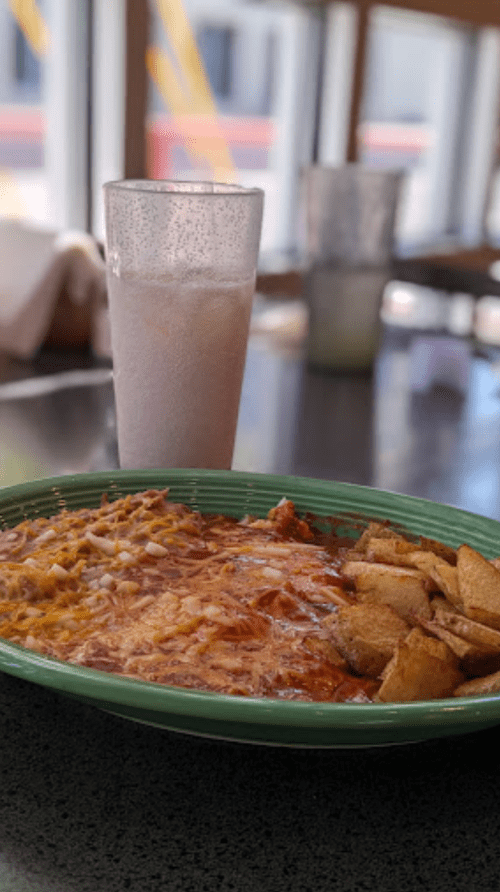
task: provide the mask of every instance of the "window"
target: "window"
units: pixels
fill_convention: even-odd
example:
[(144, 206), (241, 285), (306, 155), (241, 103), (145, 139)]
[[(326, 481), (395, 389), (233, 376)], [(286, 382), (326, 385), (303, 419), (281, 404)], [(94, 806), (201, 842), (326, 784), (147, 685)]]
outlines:
[(167, 0), (151, 0), (151, 35), (147, 58), (150, 81), (148, 131), (148, 174), (154, 178), (221, 179), (237, 181), (246, 186), (260, 185), (266, 190), (261, 253), (292, 249), (296, 238), (299, 168), (311, 161), (314, 132), (318, 66), (319, 20), (315, 14), (292, 5), (276, 6), (254, 0)]
[(233, 57), (235, 38), (235, 31), (229, 27), (221, 27), (206, 25), (199, 30), (198, 44), (211, 87), (217, 99), (227, 99), (231, 97), (232, 91)]
[[(448, 0), (414, 0), (425, 13), (395, 7), (413, 4), (389, 0), (385, 6), (346, 0), (329, 3), (279, 3), (245, 0), (0, 0), (0, 215), (19, 216), (51, 226), (84, 228), (90, 224), (102, 238), (102, 181), (124, 175), (229, 179), (263, 187), (266, 195), (261, 254), (294, 250), (297, 244), (300, 170), (313, 160), (335, 164), (354, 157), (353, 144), (367, 165), (404, 168), (407, 175), (398, 231), (399, 251), (415, 253), (443, 241), (477, 244), (485, 233), (500, 242), (500, 176), (491, 172), (498, 134), (498, 101), (500, 73), (498, 0), (486, 0), (481, 4), (458, 3), (464, 22), (453, 18), (457, 5)], [(147, 161), (127, 164), (132, 142), (126, 119), (127, 96), (131, 93), (127, 72), (135, 41), (139, 45), (136, 71), (149, 80), (147, 115), (137, 114), (136, 141)], [(150, 9), (150, 37), (144, 40), (127, 26), (128, 11)], [(360, 23), (368, 5), (365, 60), (358, 65)], [(493, 196), (486, 216), (487, 195)]]
[(88, 76), (90, 7), (88, 0), (0, 0), (0, 217), (16, 218), (54, 229), (71, 228), (85, 229), (88, 224), (89, 205), (88, 182)]
[(15, 60), (14, 73), (15, 81), (20, 85), (30, 88), (39, 100), (40, 99), (41, 87), (41, 66), (40, 61), (35, 55), (31, 48), (25, 35), (17, 23), (14, 23), (13, 27), (14, 35), (14, 52)]
[[(387, 5), (351, 2), (328, 5), (323, 95), (320, 120), (319, 161), (338, 164), (348, 159), (379, 167), (403, 169), (406, 174), (396, 236), (401, 254), (427, 253), (438, 246), (451, 250), (455, 244), (476, 245), (484, 238), (485, 209), (491, 189), (490, 176), (497, 138), (500, 73), (499, 16), (498, 4), (486, 0), (481, 4), (454, 4), (447, 0), (388, 0)], [(490, 232), (499, 218), (497, 197), (489, 214)], [(412, 5), (429, 12), (414, 11)]]
[(398, 228), (398, 241), (402, 251), (417, 245), (429, 244), (452, 233), (456, 227), (454, 193), (460, 173), (464, 103), (470, 84), (470, 68), (473, 49), (469, 29), (451, 25), (431, 16), (402, 12), (376, 7), (371, 14), (364, 97), (359, 138), (361, 160), (373, 166), (401, 168), (407, 173)]

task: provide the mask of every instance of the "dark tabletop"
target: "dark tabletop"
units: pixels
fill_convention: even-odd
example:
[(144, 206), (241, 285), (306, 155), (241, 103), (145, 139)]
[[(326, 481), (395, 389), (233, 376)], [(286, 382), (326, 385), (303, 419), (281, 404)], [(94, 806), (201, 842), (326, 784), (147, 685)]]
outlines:
[[(405, 746), (343, 750), (267, 748), (185, 736), (129, 722), (5, 674), (0, 676), (0, 892), (117, 892), (289, 890), (299, 892), (323, 890), (401, 892), (408, 890), (498, 890), (500, 886), (500, 729)], [(369, 484), (446, 502), (500, 519), (500, 395), (496, 353), (467, 343), (460, 374), (443, 365), (427, 388), (415, 385), (413, 364), (422, 336), (433, 356), (438, 352), (433, 336), (387, 329), (373, 375), (334, 375), (308, 369), (300, 345), (268, 339), (253, 339), (249, 350), (235, 454), (235, 467), (258, 471), (301, 474)], [(0, 391), (0, 485), (55, 473), (103, 469), (117, 466), (110, 368), (87, 357), (45, 353), (32, 363), (4, 363)]]
[(361, 750), (299, 750), (230, 744), (178, 735), (127, 722), (4, 675), (0, 689), (0, 887), (3, 892), (157, 892), (163, 890), (186, 892), (261, 892), (315, 892), (319, 890), (405, 892), (409, 890), (497, 890), (500, 884), (499, 839), (500, 730), (408, 746)]

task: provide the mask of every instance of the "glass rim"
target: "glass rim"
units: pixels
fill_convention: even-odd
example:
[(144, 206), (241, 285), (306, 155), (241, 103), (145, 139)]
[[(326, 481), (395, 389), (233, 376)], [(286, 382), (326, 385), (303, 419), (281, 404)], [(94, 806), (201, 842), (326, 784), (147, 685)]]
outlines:
[[(133, 192), (151, 195), (159, 195), (186, 196), (193, 199), (210, 197), (215, 198), (228, 198), (258, 196), (264, 196), (264, 190), (259, 187), (246, 187), (236, 184), (205, 180), (200, 181), (194, 180), (187, 180), (135, 178), (125, 179), (113, 180), (104, 183), (102, 188), (106, 191)], [(207, 187), (205, 188), (191, 188), (194, 187)]]

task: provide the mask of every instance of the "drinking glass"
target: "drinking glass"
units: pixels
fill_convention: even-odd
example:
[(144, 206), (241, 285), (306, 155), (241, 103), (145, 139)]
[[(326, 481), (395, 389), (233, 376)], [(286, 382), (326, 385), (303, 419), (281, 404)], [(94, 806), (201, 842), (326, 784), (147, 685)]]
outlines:
[(307, 250), (309, 265), (305, 283), (304, 296), (309, 308), (308, 360), (312, 365), (334, 370), (349, 371), (363, 371), (371, 368), (378, 346), (381, 302), (385, 287), (390, 280), (396, 217), (402, 179), (401, 171), (374, 170), (352, 162), (337, 168), (317, 165), (306, 169), (304, 178), (307, 231)]
[(112, 181), (104, 185), (106, 222), (106, 259), (120, 464), (124, 468), (181, 467), (230, 469), (231, 465), (254, 290), (263, 210), (263, 193), (261, 189), (214, 183), (138, 180)]

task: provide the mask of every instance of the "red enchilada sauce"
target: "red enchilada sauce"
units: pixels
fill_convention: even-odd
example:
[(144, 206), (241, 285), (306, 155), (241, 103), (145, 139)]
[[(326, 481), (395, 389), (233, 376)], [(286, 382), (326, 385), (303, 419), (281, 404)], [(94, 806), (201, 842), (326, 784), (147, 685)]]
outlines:
[(221, 516), (204, 516), (184, 506), (167, 502), (166, 494), (152, 491), (109, 502), (105, 498), (100, 508), (61, 513), (50, 520), (25, 521), (12, 531), (0, 532), (0, 635), (43, 653), (78, 664), (152, 682), (238, 695), (314, 701), (370, 700), (378, 688), (376, 681), (354, 676), (331, 643), (326, 620), (350, 597), (339, 571), (346, 542), (297, 517), (292, 503), (284, 500), (263, 520), (248, 517), (241, 521)]

